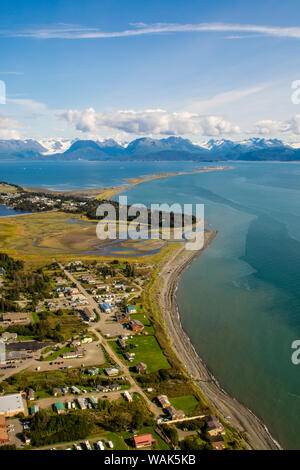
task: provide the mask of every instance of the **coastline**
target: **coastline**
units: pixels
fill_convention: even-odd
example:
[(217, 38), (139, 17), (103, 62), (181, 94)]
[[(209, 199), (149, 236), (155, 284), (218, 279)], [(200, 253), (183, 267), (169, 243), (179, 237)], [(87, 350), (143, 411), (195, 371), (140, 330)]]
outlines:
[[(159, 272), (160, 281), (156, 292), (165, 328), (170, 340), (172, 348), (196, 384), (201, 390), (209, 402), (217, 411), (229, 425), (231, 425), (244, 435), (251, 448), (257, 450), (278, 450), (282, 448), (271, 435), (264, 423), (249, 409), (227, 393), (220, 385), (199, 356), (185, 331), (183, 330), (180, 318), (180, 313), (176, 301), (176, 293), (180, 279), (183, 273), (191, 264), (213, 241), (217, 233), (216, 231), (205, 230), (205, 240), (203, 248), (197, 251), (187, 251), (184, 246), (179, 248), (176, 252), (162, 267)], [(226, 419), (225, 416), (230, 416), (230, 419)]]

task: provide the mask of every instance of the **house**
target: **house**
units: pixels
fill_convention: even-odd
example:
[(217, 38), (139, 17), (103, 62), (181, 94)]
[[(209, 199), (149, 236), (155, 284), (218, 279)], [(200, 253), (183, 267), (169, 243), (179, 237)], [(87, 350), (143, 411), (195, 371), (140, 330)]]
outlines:
[(0, 415), (4, 416), (9, 417), (16, 415), (20, 413), (25, 413), (24, 405), (22, 397), (20, 393), (16, 394), (5, 395), (0, 397)]
[(79, 406), (81, 410), (83, 410), (87, 408), (87, 403), (85, 399), (83, 398), (78, 398), (77, 401)]
[(82, 344), (86, 344), (91, 343), (93, 342), (93, 338), (91, 337), (84, 337), (81, 341)]
[(129, 328), (133, 331), (142, 331), (144, 329), (144, 325), (138, 320), (135, 320), (131, 319), (128, 323)]
[(185, 417), (185, 413), (181, 410), (177, 410), (171, 405), (165, 408), (171, 419), (172, 420), (182, 419)]
[(95, 367), (92, 367), (88, 369), (87, 372), (90, 375), (98, 375), (99, 373), (99, 368)]
[(96, 408), (98, 404), (98, 399), (93, 396), (90, 396), (89, 399), (90, 403), (92, 404), (93, 408)]
[(17, 333), (4, 332), (1, 336), (1, 339), (3, 342), (16, 341), (18, 336)]
[(70, 344), (71, 347), (74, 348), (75, 348), (81, 345), (81, 341), (77, 340), (73, 340)]
[(104, 302), (101, 304), (101, 308), (104, 313), (110, 313), (112, 311), (112, 307), (111, 304), (107, 303), (108, 302)]
[(9, 443), (8, 431), (7, 430), (6, 421), (5, 417), (0, 415), (0, 445), (6, 444)]
[(143, 435), (135, 436), (133, 437), (133, 441), (135, 448), (149, 447), (156, 443), (156, 441), (153, 437), (152, 434), (141, 434)]
[(147, 365), (141, 362), (140, 362), (138, 363), (137, 363), (135, 367), (136, 367), (136, 369), (137, 373), (141, 374), (145, 374), (147, 370)]
[(134, 360), (135, 353), (125, 352), (124, 355), (127, 360), (131, 362)]
[(212, 415), (208, 416), (207, 425), (206, 429), (209, 435), (212, 436), (224, 435), (225, 434), (225, 430), (223, 426), (216, 416)]
[(79, 310), (81, 315), (85, 321), (93, 321), (95, 318), (95, 313), (91, 311), (88, 307), (85, 307)]
[(116, 321), (119, 323), (127, 322), (130, 321), (130, 316), (128, 314), (120, 312), (117, 312), (115, 315)]
[(126, 308), (128, 314), (132, 314), (137, 313), (137, 307), (134, 305), (130, 305), (132, 306), (127, 306), (127, 310)]
[(126, 399), (128, 402), (132, 402), (133, 400), (133, 399), (129, 391), (126, 390), (123, 394)]
[(108, 368), (104, 369), (106, 374), (109, 376), (117, 376), (119, 373), (119, 369), (115, 368)]
[(212, 446), (214, 450), (218, 450), (218, 451), (226, 449), (225, 448), (225, 444), (224, 446), (223, 438), (220, 436), (218, 436), (217, 440), (213, 440), (212, 442)]
[(34, 401), (35, 395), (35, 393), (33, 389), (31, 387), (28, 391), (27, 397), (29, 399), (27, 400)]
[(53, 392), (52, 390), (54, 396), (56, 396), (54, 397), (58, 396), (59, 393), (60, 395), (60, 389), (58, 388), (53, 388)]
[(65, 409), (63, 403), (61, 401), (57, 401), (59, 402), (56, 402), (54, 406), (57, 413), (60, 414), (64, 413), (65, 411)]
[(162, 408), (166, 408), (170, 406), (171, 405), (169, 401), (167, 396), (165, 395), (160, 395), (156, 397), (157, 401), (158, 401)]
[(31, 317), (29, 313), (25, 312), (13, 312), (11, 313), (3, 313), (1, 317), (2, 323), (3, 321), (3, 326), (8, 326), (18, 324), (24, 324), (22, 325), (29, 324), (31, 321)]
[(123, 339), (118, 339), (117, 344), (118, 342), (118, 344), (122, 349), (126, 348), (126, 341)]
[(0, 275), (1, 277), (4, 276), (5, 272), (4, 268), (0, 266)]
[(75, 386), (72, 386), (71, 389), (73, 394), (80, 394), (81, 392), (81, 390)]
[(108, 390), (111, 391), (117, 391), (121, 389), (121, 386), (118, 384), (111, 384), (108, 386)]
[(67, 359), (78, 358), (83, 357), (84, 353), (84, 350), (82, 349), (77, 349), (77, 350), (63, 354), (62, 357), (63, 359)]
[(31, 415), (33, 415), (37, 413), (38, 411), (39, 413), (39, 407), (38, 405), (34, 405), (30, 407), (29, 410)]

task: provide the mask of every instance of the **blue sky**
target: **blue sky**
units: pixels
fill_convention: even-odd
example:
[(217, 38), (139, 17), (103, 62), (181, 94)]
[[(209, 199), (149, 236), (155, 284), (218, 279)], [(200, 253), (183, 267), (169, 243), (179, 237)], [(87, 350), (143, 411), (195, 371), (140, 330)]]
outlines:
[(101, 140), (110, 136), (124, 142), (140, 136), (165, 137), (169, 135), (181, 135), (199, 142), (213, 138), (227, 138), (242, 139), (252, 136), (277, 137), (285, 140), (300, 141), (300, 107), (291, 101), (291, 83), (300, 79), (300, 27), (299, 20), (300, 6), (297, 0), (232, 1), (172, 0), (157, 1), (115, 0), (89, 1), (3, 1), (1, 5), (0, 32), (0, 78), (6, 85), (6, 105), (0, 104), (0, 138), (96, 138)]

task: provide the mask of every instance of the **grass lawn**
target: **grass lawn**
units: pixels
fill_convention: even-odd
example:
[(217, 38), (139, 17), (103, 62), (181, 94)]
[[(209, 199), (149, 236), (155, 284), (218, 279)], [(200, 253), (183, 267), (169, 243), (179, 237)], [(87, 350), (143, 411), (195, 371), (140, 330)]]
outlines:
[[(135, 366), (139, 362), (144, 362), (147, 366), (147, 371), (150, 373), (156, 371), (160, 369), (165, 369), (171, 367), (167, 360), (162, 351), (155, 337), (153, 336), (136, 336), (131, 339), (128, 339), (127, 344), (139, 345), (131, 349), (128, 351), (135, 353), (134, 359), (132, 362), (126, 361), (126, 364), (130, 367)], [(111, 343), (115, 350), (119, 353), (123, 360), (125, 359), (120, 349), (117, 345), (115, 341)]]
[(173, 406), (178, 410), (183, 410), (186, 415), (188, 416), (192, 416), (195, 412), (195, 410), (199, 402), (195, 396), (193, 395), (188, 395), (186, 396), (177, 397), (173, 398), (169, 398), (169, 400), (172, 406)]
[(32, 319), (32, 323), (34, 324), (39, 322), (39, 317), (37, 313), (36, 312), (32, 312), (31, 315)]
[(63, 354), (73, 351), (71, 350), (73, 349), (68, 346), (66, 346), (56, 351), (55, 351), (51, 354), (46, 356), (43, 360), (46, 361), (51, 361), (55, 360), (60, 356)]

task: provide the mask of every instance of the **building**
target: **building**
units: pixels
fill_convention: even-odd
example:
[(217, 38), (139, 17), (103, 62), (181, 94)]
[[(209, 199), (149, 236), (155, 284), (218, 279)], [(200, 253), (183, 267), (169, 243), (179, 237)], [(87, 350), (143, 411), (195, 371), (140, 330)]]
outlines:
[(38, 411), (39, 413), (39, 407), (38, 405), (35, 405), (31, 406), (29, 410), (31, 415), (33, 415), (37, 413)]
[(53, 394), (55, 397), (59, 395), (61, 391), (59, 388), (55, 387), (54, 389), (53, 387)]
[(28, 391), (27, 398), (28, 400), (33, 401), (34, 401), (35, 397), (35, 393), (33, 389), (31, 387)]
[(213, 449), (216, 450), (221, 451), (219, 450), (224, 450), (225, 448), (225, 446), (223, 442), (223, 438), (222, 440), (213, 441), (212, 444)]
[(2, 326), (8, 326), (18, 324), (24, 324), (22, 325), (29, 324), (31, 321), (31, 317), (29, 313), (25, 312), (13, 312), (9, 313), (3, 313), (1, 317), (2, 322)]
[(77, 401), (79, 406), (81, 410), (83, 410), (87, 408), (87, 403), (85, 399), (86, 398), (78, 398)]
[(83, 357), (84, 353), (84, 350), (82, 349), (77, 349), (77, 350), (63, 354), (62, 357), (64, 359), (70, 359)]
[(98, 404), (98, 399), (93, 396), (90, 396), (89, 399), (90, 403), (92, 404), (93, 408), (96, 408)]
[(130, 316), (128, 314), (120, 312), (118, 312), (115, 314), (116, 320), (117, 322), (121, 323), (130, 321)]
[(112, 311), (112, 307), (111, 304), (107, 303), (108, 302), (104, 302), (101, 304), (101, 308), (104, 313), (110, 313)]
[(170, 406), (171, 405), (169, 401), (167, 396), (165, 395), (160, 395), (156, 397), (157, 401), (158, 401), (162, 408), (166, 408)]
[(128, 323), (129, 328), (133, 331), (142, 331), (144, 328), (144, 326), (139, 320), (131, 319)]
[(177, 410), (171, 405), (165, 408), (171, 419), (172, 420), (182, 419), (185, 418), (185, 413), (181, 410)]
[(84, 337), (81, 342), (81, 344), (86, 344), (91, 343), (93, 342), (93, 338), (91, 337)]
[(125, 349), (127, 345), (126, 346), (126, 342), (125, 340), (120, 338), (117, 342), (119, 346), (123, 349)]
[(133, 399), (129, 391), (126, 390), (123, 394), (126, 399), (128, 402), (132, 402), (133, 400)]
[(5, 273), (5, 272), (4, 268), (0, 266), (0, 276), (2, 277)]
[(135, 354), (135, 353), (126, 352), (125, 351), (124, 356), (129, 362), (132, 362), (134, 360)]
[(63, 403), (61, 401), (57, 401), (59, 402), (56, 402), (54, 406), (57, 413), (60, 414), (64, 413), (65, 412), (65, 408)]
[(135, 367), (136, 367), (136, 369), (137, 373), (141, 374), (145, 374), (147, 370), (147, 365), (141, 362), (140, 362), (138, 363), (137, 363)]
[(132, 314), (137, 313), (137, 307), (134, 305), (130, 305), (132, 306), (127, 306), (127, 310), (126, 308), (128, 314)]
[(99, 373), (99, 368), (92, 366), (94, 367), (89, 368), (87, 371), (88, 374), (93, 376), (94, 375), (98, 375)]
[(87, 321), (93, 321), (95, 318), (95, 313), (91, 311), (88, 307), (83, 307), (85, 308), (80, 309), (80, 313), (84, 320)]
[(141, 434), (143, 435), (135, 436), (133, 438), (133, 442), (135, 447), (138, 448), (147, 447), (151, 446), (156, 443), (156, 441), (153, 437), (152, 434)]
[(16, 341), (18, 336), (17, 333), (4, 332), (1, 336), (1, 339), (3, 342)]
[(9, 417), (25, 412), (23, 400), (21, 394), (10, 394), (12, 395), (7, 395), (0, 397), (0, 415), (4, 416)]
[(211, 414), (208, 418), (207, 423), (207, 427), (206, 429), (209, 435), (213, 437), (216, 436), (225, 434), (225, 430), (223, 426), (216, 416), (212, 415)]
[(109, 376), (117, 376), (119, 373), (119, 369), (115, 368), (108, 368), (104, 369), (106, 374)]
[(6, 444), (9, 443), (9, 439), (7, 430), (6, 421), (5, 417), (0, 415), (0, 445)]

